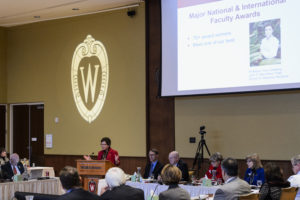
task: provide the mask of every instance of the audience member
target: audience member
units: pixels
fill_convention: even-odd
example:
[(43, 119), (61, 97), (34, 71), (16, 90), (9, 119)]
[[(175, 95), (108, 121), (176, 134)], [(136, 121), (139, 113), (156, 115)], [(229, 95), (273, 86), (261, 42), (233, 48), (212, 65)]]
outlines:
[(207, 178), (216, 180), (221, 179), (223, 181), (221, 165), (221, 163), (223, 159), (222, 155), (218, 152), (217, 152), (210, 156), (210, 163), (211, 163), (207, 172), (206, 173)]
[(146, 178), (151, 177), (155, 179), (157, 179), (159, 174), (160, 174), (163, 167), (163, 163), (162, 165), (158, 160), (158, 158), (159, 154), (157, 149), (151, 149), (149, 152), (149, 161), (146, 166), (145, 168), (145, 172), (143, 176), (143, 178)]
[(162, 179), (164, 184), (169, 185), (169, 186), (168, 190), (165, 191), (160, 193), (159, 195), (159, 199), (162, 200), (189, 200), (190, 198), (190, 196), (188, 192), (178, 186), (179, 181), (181, 180), (182, 174), (178, 167), (168, 164), (163, 168), (162, 173)]
[(0, 151), (1, 151), (0, 158), (0, 166), (4, 165), (5, 163), (9, 162), (9, 159), (7, 157), (7, 153), (4, 147), (3, 149), (1, 146)]
[(222, 171), (222, 175), (225, 182), (225, 184), (218, 189), (215, 193), (214, 199), (217, 200), (236, 200), (238, 199), (240, 195), (246, 194), (251, 192), (251, 189), (249, 184), (243, 180), (241, 180), (238, 176), (238, 164), (236, 160), (232, 158), (228, 158), (224, 160), (223, 160), (221, 164)]
[(282, 171), (280, 168), (280, 167), (273, 163), (267, 163), (265, 166), (265, 175), (266, 181), (262, 186), (260, 190), (260, 195), (259, 199), (262, 200), (279, 200), (280, 198), (281, 192), (281, 188), (289, 187), (290, 185), (290, 183), (283, 180), (283, 176)]
[(62, 186), (66, 192), (65, 194), (57, 198), (57, 200), (98, 200), (102, 199), (99, 196), (84, 190), (80, 187), (80, 178), (78, 172), (76, 168), (69, 166), (65, 166), (60, 172), (60, 179)]
[[(295, 156), (291, 159), (292, 168), (295, 175), (290, 176), (288, 179), (288, 180), (290, 183), (291, 187), (300, 187), (300, 154)], [(299, 190), (296, 196), (295, 200), (300, 200), (300, 190)]]
[(265, 181), (264, 168), (263, 170), (261, 162), (258, 155), (259, 154), (254, 153), (255, 154), (249, 155), (246, 158), (246, 160), (248, 167), (245, 173), (244, 180), (248, 182), (251, 185), (257, 185), (257, 180), (261, 181), (261, 186)]
[(143, 190), (135, 188), (125, 185), (126, 180), (124, 171), (121, 169), (117, 167), (113, 167), (108, 170), (105, 176), (105, 180), (106, 180), (108, 187), (104, 193), (100, 196), (102, 200), (144, 200), (144, 194)]
[[(101, 140), (101, 148), (102, 150), (98, 152), (98, 156), (97, 159), (100, 160), (108, 160), (112, 162), (113, 164), (117, 166), (120, 165), (119, 154), (118, 156), (118, 151), (115, 150), (111, 148), (111, 142), (110, 138), (106, 137), (103, 137)], [(91, 160), (91, 157), (89, 156), (85, 156), (83, 157), (87, 160)]]
[(2, 178), (2, 173), (1, 166), (7, 163), (8, 161), (9, 163), (9, 159), (7, 158), (7, 154), (5, 148), (0, 148), (1, 153), (0, 156), (0, 178)]
[(189, 179), (188, 168), (187, 164), (182, 161), (179, 156), (179, 153), (177, 151), (173, 151), (169, 153), (169, 160), (170, 164), (176, 166), (181, 170), (182, 174), (182, 179), (180, 180), (184, 181), (188, 181)]
[(10, 160), (6, 164), (1, 166), (2, 170), (2, 177), (5, 179), (13, 179), (11, 178), (15, 175), (19, 175), (23, 174), (24, 170), (24, 166), (23, 165), (19, 160), (19, 155), (15, 153), (14, 153), (10, 156)]

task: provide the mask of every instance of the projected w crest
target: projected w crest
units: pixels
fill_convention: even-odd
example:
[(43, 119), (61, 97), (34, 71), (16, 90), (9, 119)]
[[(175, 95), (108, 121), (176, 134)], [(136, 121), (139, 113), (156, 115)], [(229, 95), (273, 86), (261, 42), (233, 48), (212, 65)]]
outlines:
[(74, 99), (78, 110), (81, 115), (84, 119), (90, 123), (95, 120), (100, 113), (102, 109), (105, 99), (107, 91), (108, 81), (108, 63), (107, 54), (105, 48), (101, 42), (95, 40), (92, 36), (88, 35), (84, 42), (78, 45), (74, 53), (73, 57), (71, 75), (72, 87)]
[(89, 86), (91, 89), (92, 102), (94, 102), (94, 98), (95, 94), (96, 84), (97, 80), (98, 72), (99, 65), (95, 65), (94, 68), (95, 66), (94, 80), (92, 80), (91, 70), (90, 63), (88, 69), (87, 82), (85, 83), (84, 73), (83, 71), (84, 67), (80, 67), (80, 69), (82, 77), (84, 92), (85, 98), (85, 102), (87, 102), (88, 96)]

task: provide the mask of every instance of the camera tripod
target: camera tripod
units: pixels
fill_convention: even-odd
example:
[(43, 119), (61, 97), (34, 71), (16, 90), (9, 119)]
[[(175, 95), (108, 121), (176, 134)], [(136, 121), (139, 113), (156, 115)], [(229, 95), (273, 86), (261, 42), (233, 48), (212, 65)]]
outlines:
[(204, 134), (206, 134), (206, 131), (204, 131), (205, 127), (206, 126), (201, 126), (200, 128), (201, 140), (199, 141), (197, 149), (193, 163), (193, 171), (195, 168), (196, 163), (197, 165), (197, 171), (196, 175), (198, 176), (199, 175), (199, 171), (204, 161), (204, 146), (206, 150), (209, 156), (210, 156), (210, 152), (207, 145), (205, 140), (204, 138)]

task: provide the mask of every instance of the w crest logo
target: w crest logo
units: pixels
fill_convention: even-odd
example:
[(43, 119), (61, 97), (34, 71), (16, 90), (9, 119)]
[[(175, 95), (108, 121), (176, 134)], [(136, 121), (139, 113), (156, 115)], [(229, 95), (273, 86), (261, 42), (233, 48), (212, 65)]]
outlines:
[(90, 63), (88, 69), (87, 82), (85, 82), (84, 72), (83, 71), (84, 67), (80, 67), (81, 74), (83, 86), (85, 98), (85, 102), (87, 103), (88, 96), (89, 92), (89, 88), (91, 88), (92, 103), (93, 102), (94, 102), (95, 91), (96, 87), (98, 72), (99, 65), (95, 65), (94, 68), (95, 66), (94, 80), (92, 80), (91, 70)]
[(102, 109), (106, 96), (108, 85), (109, 70), (107, 54), (104, 45), (100, 42), (95, 40), (92, 36), (88, 35), (84, 42), (78, 45), (73, 55), (72, 63), (71, 76), (72, 88), (74, 100), (76, 104), (78, 110), (81, 115), (86, 121), (90, 123), (95, 120), (100, 113)]

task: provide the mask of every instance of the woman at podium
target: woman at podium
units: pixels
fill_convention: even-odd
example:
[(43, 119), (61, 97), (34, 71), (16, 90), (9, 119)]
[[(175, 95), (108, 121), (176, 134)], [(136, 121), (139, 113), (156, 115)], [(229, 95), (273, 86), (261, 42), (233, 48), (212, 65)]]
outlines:
[[(103, 137), (101, 140), (101, 148), (102, 150), (98, 152), (98, 156), (97, 159), (100, 160), (110, 160), (113, 164), (117, 166), (121, 164), (120, 163), (119, 156), (117, 151), (111, 148), (111, 142), (110, 138), (106, 137)], [(83, 157), (87, 160), (91, 160), (90, 156), (85, 156)]]

